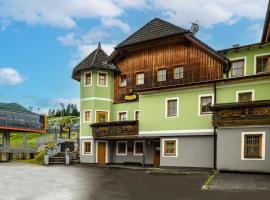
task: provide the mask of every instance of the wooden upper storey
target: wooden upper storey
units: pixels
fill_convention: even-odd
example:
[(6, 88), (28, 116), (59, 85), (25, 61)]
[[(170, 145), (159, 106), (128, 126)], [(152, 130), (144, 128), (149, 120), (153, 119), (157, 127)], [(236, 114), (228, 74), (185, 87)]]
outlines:
[[(180, 85), (190, 84), (222, 79), (226, 62), (212, 51), (200, 43), (193, 37), (184, 34), (167, 37), (157, 40), (151, 41), (133, 46), (123, 48), (117, 51), (112, 60), (112, 62), (119, 68), (121, 72), (115, 76), (114, 91), (114, 98), (115, 103), (125, 102), (124, 97), (130, 91), (141, 91), (162, 88), (168, 88)], [(121, 86), (121, 79), (126, 78), (126, 86)], [(142, 79), (143, 76), (143, 81), (137, 79)]]

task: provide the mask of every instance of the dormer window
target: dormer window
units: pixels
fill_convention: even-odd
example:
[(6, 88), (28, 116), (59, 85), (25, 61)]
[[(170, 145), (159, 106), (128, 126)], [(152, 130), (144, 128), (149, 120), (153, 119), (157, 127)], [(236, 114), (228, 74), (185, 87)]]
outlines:
[(126, 87), (127, 85), (127, 76), (125, 75), (121, 75), (120, 78), (120, 87)]

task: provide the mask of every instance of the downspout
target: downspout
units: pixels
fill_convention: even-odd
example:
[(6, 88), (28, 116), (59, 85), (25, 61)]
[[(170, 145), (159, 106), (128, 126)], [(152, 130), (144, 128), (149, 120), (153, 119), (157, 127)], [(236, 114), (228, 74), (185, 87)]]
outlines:
[[(213, 169), (216, 170), (217, 168), (217, 132), (216, 128), (217, 129), (215, 125), (214, 127), (214, 157), (213, 161), (214, 161), (213, 165)], [(214, 82), (214, 105), (217, 103), (217, 95), (216, 97), (217, 93), (216, 82)], [(213, 118), (214, 121), (214, 115), (212, 116)]]

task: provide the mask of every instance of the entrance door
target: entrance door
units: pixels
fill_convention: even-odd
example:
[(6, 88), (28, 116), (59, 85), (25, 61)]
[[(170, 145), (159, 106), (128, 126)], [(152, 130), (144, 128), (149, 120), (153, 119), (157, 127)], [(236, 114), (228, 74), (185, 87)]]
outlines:
[(106, 142), (98, 142), (98, 163), (101, 164), (105, 164), (106, 162)]
[(154, 166), (159, 167), (160, 165), (160, 142), (155, 142), (154, 145)]
[(108, 112), (102, 111), (97, 111), (96, 114), (96, 123), (108, 122)]

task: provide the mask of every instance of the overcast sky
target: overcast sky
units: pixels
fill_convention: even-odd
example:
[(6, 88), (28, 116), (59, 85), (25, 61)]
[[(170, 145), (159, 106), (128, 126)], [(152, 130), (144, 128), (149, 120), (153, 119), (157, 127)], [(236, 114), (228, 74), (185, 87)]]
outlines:
[(98, 41), (102, 42), (102, 47), (109, 55), (112, 51), (114, 46), (120, 42), (143, 25), (155, 17), (159, 17), (189, 30), (191, 22), (199, 21), (200, 31), (196, 36), (217, 50), (230, 47), (234, 44), (242, 45), (259, 42), (261, 36), (268, 0), (161, 0), (0, 0), (0, 102), (17, 102), (27, 107), (32, 106), (44, 111), (59, 104), (59, 102), (70, 103), (79, 103), (79, 83), (71, 79), (72, 68), (83, 58), (96, 48)]

